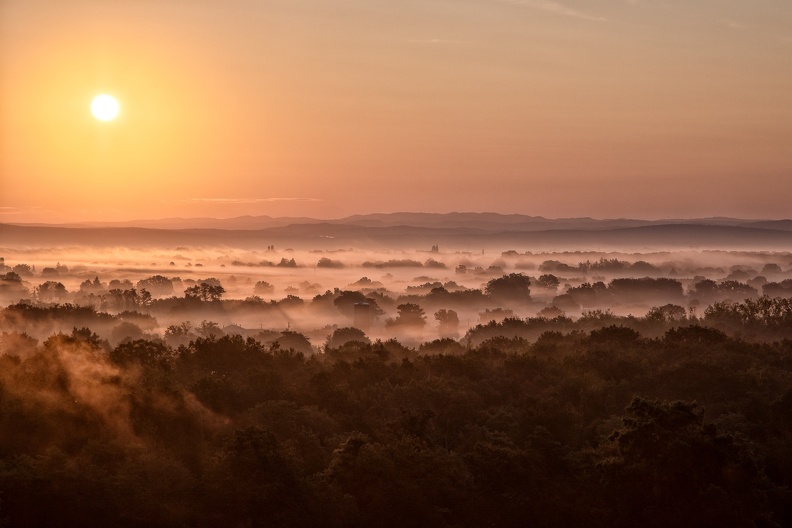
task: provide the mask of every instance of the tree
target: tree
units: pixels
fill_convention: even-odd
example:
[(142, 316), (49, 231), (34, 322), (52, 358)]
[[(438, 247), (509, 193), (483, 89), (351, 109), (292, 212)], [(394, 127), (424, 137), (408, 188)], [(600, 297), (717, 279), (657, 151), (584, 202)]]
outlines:
[(538, 277), (536, 285), (541, 288), (549, 290), (556, 290), (560, 284), (560, 280), (555, 275), (551, 274), (544, 274)]
[(30, 265), (26, 264), (17, 264), (11, 269), (16, 273), (21, 276), (32, 276), (34, 270)]
[(282, 350), (290, 350), (307, 355), (311, 355), (314, 351), (308, 338), (301, 333), (287, 330), (282, 332), (282, 334), (276, 341), (277, 346)]
[(155, 297), (159, 297), (171, 295), (174, 290), (173, 285), (171, 280), (161, 275), (154, 275), (154, 276), (138, 281), (137, 286), (138, 289), (145, 289), (151, 293)]
[(360, 303), (366, 303), (370, 305), (372, 312), (376, 315), (382, 315), (384, 312), (379, 307), (375, 299), (367, 297), (362, 293), (358, 291), (344, 291), (336, 290), (337, 296), (333, 301), (333, 303), (342, 314), (350, 318), (354, 317), (355, 304)]
[(340, 261), (332, 260), (326, 257), (323, 257), (318, 260), (317, 267), (324, 268), (332, 268), (339, 269), (344, 267), (344, 264)]
[(219, 300), (225, 292), (225, 289), (219, 285), (214, 285), (207, 282), (202, 282), (194, 286), (190, 287), (185, 290), (185, 298), (194, 300), (198, 300), (206, 302), (214, 302)]
[(362, 330), (352, 327), (346, 327), (342, 328), (337, 328), (328, 338), (326, 342), (326, 348), (336, 349), (350, 342), (360, 342), (369, 344), (370, 340)]
[(494, 299), (501, 302), (508, 302), (521, 303), (530, 301), (530, 279), (525, 275), (521, 273), (513, 273), (491, 280), (485, 285), (485, 293)]
[(627, 409), (629, 415), (623, 418), (623, 427), (610, 435), (621, 458), (610, 458), (604, 465), (608, 485), (613, 487), (611, 495), (616, 517), (611, 525), (632, 526), (753, 526), (769, 525), (765, 510), (766, 498), (760, 494), (762, 475), (751, 451), (729, 436), (719, 434), (715, 426), (704, 423), (703, 414), (694, 402), (661, 402), (635, 398)]
[(5, 275), (0, 276), (0, 295), (5, 299), (13, 297), (19, 298), (28, 295), (28, 290), (19, 274), (9, 270)]
[(151, 305), (152, 299), (152, 295), (148, 290), (144, 289), (140, 289), (138, 295), (138, 302), (141, 307), (147, 307)]
[(455, 338), (459, 336), (459, 320), (457, 312), (453, 310), (441, 309), (434, 313), (434, 318), (439, 322), (439, 334), (441, 338)]
[(89, 280), (83, 281), (80, 285), (80, 291), (83, 293), (89, 293), (98, 294), (105, 293), (106, 289), (105, 285), (100, 282), (97, 275), (93, 281)]
[(225, 334), (221, 329), (219, 324), (212, 321), (204, 320), (197, 328), (196, 330), (198, 334), (205, 338), (216, 337), (221, 337)]
[(21, 276), (17, 273), (11, 271), (9, 272), (8, 272), (0, 278), (0, 280), (12, 282), (21, 282), (22, 280)]
[(46, 302), (57, 302), (65, 299), (68, 293), (65, 287), (62, 283), (54, 281), (47, 281), (35, 288), (35, 293), (39, 300)]
[(735, 280), (726, 280), (718, 285), (718, 289), (721, 293), (723, 297), (736, 301), (741, 301), (746, 299), (758, 297), (758, 291), (750, 286)]
[(102, 298), (103, 303), (106, 309), (119, 311), (132, 310), (150, 304), (150, 294), (145, 290), (141, 290), (140, 293), (134, 288), (123, 290), (114, 288), (108, 291)]
[(150, 341), (142, 339), (132, 340), (120, 344), (110, 351), (109, 356), (110, 361), (117, 365), (121, 366), (138, 365), (150, 371), (158, 371), (164, 373), (168, 373), (172, 371), (176, 358), (176, 353), (167, 345), (161, 342)]
[(119, 343), (134, 340), (141, 340), (145, 338), (144, 332), (142, 330), (139, 326), (131, 322), (122, 322), (114, 328), (111, 333), (111, 339), (113, 343)]
[(134, 285), (127, 279), (120, 280), (118, 279), (113, 279), (109, 281), (108, 286), (109, 289), (121, 289), (119, 290), (132, 289)]
[(177, 325), (171, 325), (166, 328), (164, 335), (165, 341), (174, 346), (185, 345), (191, 341), (197, 335), (191, 332), (192, 327), (189, 321), (185, 321)]
[(258, 427), (250, 427), (236, 432), (216, 455), (208, 469), (209, 500), (217, 502), (211, 505), (212, 511), (226, 511), (226, 523), (209, 523), (234, 526), (300, 526), (309, 524), (303, 520), (307, 507), (296, 469), (272, 433)]
[(280, 262), (275, 266), (280, 267), (285, 267), (296, 268), (297, 266), (296, 262), (293, 258), (291, 259), (282, 258)]
[(548, 319), (552, 319), (566, 316), (565, 311), (554, 305), (551, 305), (540, 310), (537, 314), (540, 318), (541, 317)]
[(667, 304), (659, 307), (652, 307), (648, 312), (645, 318), (649, 321), (652, 321), (662, 323), (668, 323), (684, 321), (686, 317), (686, 311), (684, 307), (673, 304)]
[(682, 285), (679, 281), (668, 278), (647, 278), (620, 278), (612, 280), (608, 287), (608, 292), (619, 301), (626, 302), (676, 303), (681, 302), (684, 298), (684, 294)]
[(260, 295), (273, 294), (275, 291), (275, 287), (271, 283), (264, 281), (257, 281), (254, 287), (254, 292)]
[(782, 273), (781, 267), (777, 264), (773, 263), (769, 263), (764, 265), (761, 272), (764, 276), (778, 274)]
[(386, 326), (391, 327), (397, 326), (412, 327), (422, 327), (426, 325), (426, 318), (424, 310), (419, 305), (412, 303), (405, 303), (397, 306), (398, 316), (394, 319), (388, 319), (386, 322)]

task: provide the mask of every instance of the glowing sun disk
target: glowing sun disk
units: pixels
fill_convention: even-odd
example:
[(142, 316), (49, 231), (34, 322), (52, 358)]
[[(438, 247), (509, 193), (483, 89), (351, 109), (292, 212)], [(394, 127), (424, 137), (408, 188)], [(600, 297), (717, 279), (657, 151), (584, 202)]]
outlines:
[(108, 121), (113, 119), (119, 114), (119, 104), (115, 98), (106, 94), (100, 94), (93, 99), (91, 105), (91, 111), (94, 117), (102, 121)]

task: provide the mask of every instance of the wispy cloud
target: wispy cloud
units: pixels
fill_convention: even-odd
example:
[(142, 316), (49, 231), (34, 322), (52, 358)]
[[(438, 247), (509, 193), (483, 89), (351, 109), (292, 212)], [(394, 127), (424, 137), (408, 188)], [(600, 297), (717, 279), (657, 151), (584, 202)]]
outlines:
[(724, 19), (720, 22), (727, 27), (732, 29), (741, 31), (750, 29), (750, 26), (730, 19)]
[(315, 198), (278, 197), (272, 197), (270, 198), (192, 198), (181, 200), (181, 202), (190, 203), (205, 203), (228, 204), (250, 204), (274, 202), (319, 202), (323, 200)]
[(11, 215), (22, 214), (26, 212), (42, 209), (38, 206), (22, 207), (4, 206), (0, 206), (0, 215)]
[(468, 44), (470, 41), (455, 40), (449, 39), (431, 38), (429, 39), (408, 39), (406, 42), (416, 44), (450, 44), (448, 45), (457, 44)]
[(563, 16), (598, 22), (607, 22), (608, 18), (592, 15), (587, 13), (570, 7), (558, 2), (550, 0), (499, 0), (499, 1), (531, 8)]

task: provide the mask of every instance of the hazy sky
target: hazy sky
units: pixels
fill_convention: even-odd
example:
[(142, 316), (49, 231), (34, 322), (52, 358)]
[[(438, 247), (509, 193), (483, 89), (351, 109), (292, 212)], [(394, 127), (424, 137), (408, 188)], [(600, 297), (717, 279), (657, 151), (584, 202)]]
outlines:
[[(540, 215), (655, 218), (721, 215), (772, 218), (792, 216), (792, 4), (787, 0), (261, 0), (219, 2), (206, 0), (0, 0), (0, 222), (84, 220), (256, 214), (327, 217), (369, 212), (412, 211), (491, 211)], [(118, 119), (103, 123), (90, 116), (90, 101), (99, 92), (116, 96), (122, 108)]]

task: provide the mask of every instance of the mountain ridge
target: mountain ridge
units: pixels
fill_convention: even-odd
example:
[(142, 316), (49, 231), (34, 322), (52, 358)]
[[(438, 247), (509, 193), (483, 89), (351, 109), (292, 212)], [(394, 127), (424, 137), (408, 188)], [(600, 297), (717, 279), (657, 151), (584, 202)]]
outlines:
[(192, 218), (174, 217), (159, 219), (145, 219), (115, 222), (39, 223), (21, 223), (12, 225), (35, 227), (100, 228), (120, 228), (129, 227), (163, 229), (204, 229), (257, 230), (298, 224), (303, 225), (331, 224), (367, 227), (390, 227), (397, 226), (467, 228), (495, 231), (542, 231), (572, 229), (591, 230), (659, 225), (711, 225), (757, 227), (788, 231), (792, 231), (792, 219), (743, 219), (727, 217), (710, 217), (687, 219), (660, 219), (654, 220), (623, 218), (596, 219), (591, 217), (574, 217), (552, 218), (522, 214), (509, 214), (489, 212), (462, 212), (436, 213), (396, 212), (360, 214), (333, 219), (320, 219), (308, 217), (274, 217), (266, 215), (246, 215), (228, 218), (196, 217)]
[(272, 244), (303, 249), (370, 248), (410, 249), (427, 248), (438, 243), (447, 249), (467, 250), (494, 249), (593, 249), (616, 248), (648, 249), (671, 248), (704, 249), (760, 249), (792, 251), (792, 229), (786, 229), (790, 223), (770, 224), (783, 229), (773, 229), (762, 226), (661, 223), (624, 227), (601, 225), (595, 229), (576, 228), (536, 229), (493, 228), (490, 224), (483, 227), (463, 227), (407, 225), (363, 226), (350, 223), (319, 222), (315, 223), (295, 223), (257, 230), (206, 228), (180, 229), (165, 229), (145, 227), (88, 227), (32, 226), (0, 224), (0, 247), (85, 246), (169, 247), (184, 246), (220, 246), (246, 248), (260, 248)]

